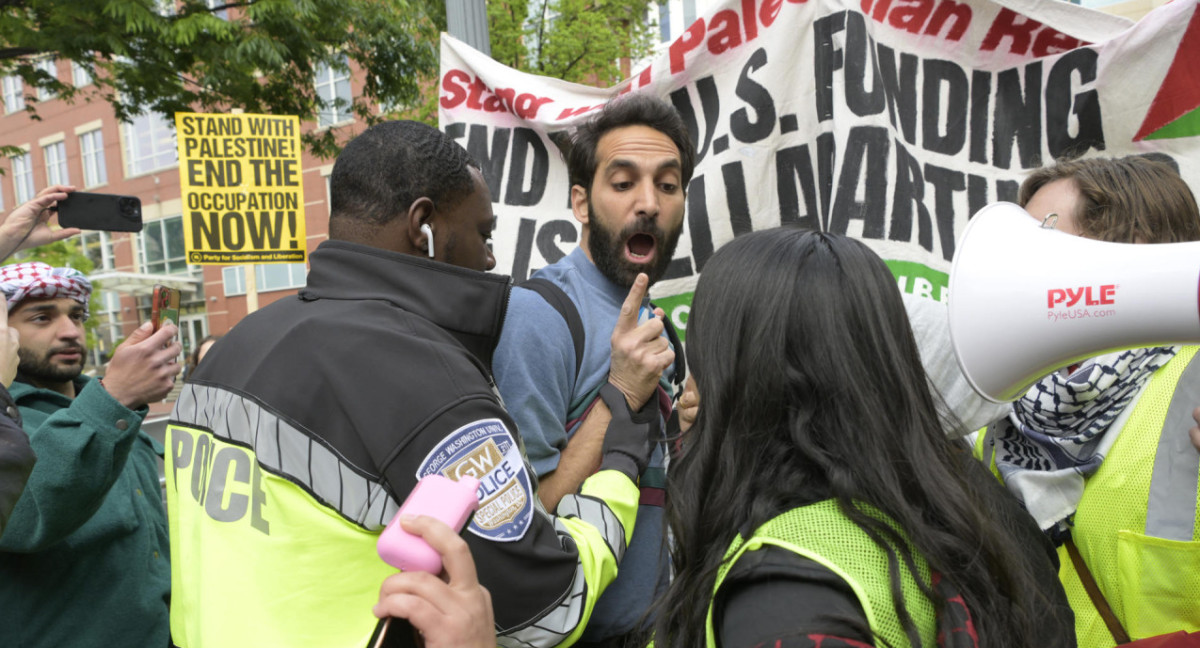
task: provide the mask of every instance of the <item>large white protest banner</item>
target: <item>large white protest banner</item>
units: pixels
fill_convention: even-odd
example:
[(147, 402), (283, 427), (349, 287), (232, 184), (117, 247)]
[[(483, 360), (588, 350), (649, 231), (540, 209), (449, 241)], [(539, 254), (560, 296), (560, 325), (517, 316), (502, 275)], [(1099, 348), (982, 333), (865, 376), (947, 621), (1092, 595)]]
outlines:
[(1054, 0), (728, 0), (690, 26), (649, 65), (615, 88), (603, 90), (517, 72), (443, 34), (440, 86), (440, 126), (480, 161), (495, 202), (497, 272), (511, 273), (518, 281), (569, 252), (578, 242), (578, 227), (569, 210), (567, 170), (554, 142), (612, 97), (631, 91), (651, 93), (674, 103), (689, 124), (698, 152), (697, 171), (688, 188), (686, 227), (666, 276), (654, 289), (654, 297), (683, 329), (695, 280), (714, 250), (738, 234), (788, 223), (859, 237), (888, 261), (903, 291), (945, 300), (949, 263), (970, 215), (989, 202), (1015, 199), (1019, 183), (1029, 170), (1060, 157), (1154, 153), (1172, 161), (1194, 188), (1200, 188), (1200, 17), (1196, 0), (1174, 0), (1136, 23)]

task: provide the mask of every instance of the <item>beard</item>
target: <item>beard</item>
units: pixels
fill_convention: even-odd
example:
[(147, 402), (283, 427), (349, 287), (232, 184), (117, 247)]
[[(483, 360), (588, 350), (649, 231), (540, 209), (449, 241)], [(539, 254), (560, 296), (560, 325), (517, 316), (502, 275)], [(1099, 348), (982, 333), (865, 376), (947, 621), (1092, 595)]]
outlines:
[[(602, 224), (589, 198), (588, 203), (589, 217), (589, 250), (594, 264), (603, 275), (614, 283), (625, 288), (631, 287), (638, 273), (647, 273), (651, 286), (663, 276), (673, 256), (683, 225), (670, 234), (658, 227), (654, 219), (640, 219), (617, 233)], [(655, 255), (653, 260), (647, 263), (631, 262), (624, 253), (629, 238), (639, 234), (653, 236)]]
[[(43, 356), (38, 356), (35, 352), (22, 348), (18, 349), (19, 364), (18, 373), (24, 377), (41, 384), (64, 383), (73, 380), (81, 374), (84, 367), (86, 355), (86, 349), (79, 345), (63, 345), (52, 349)], [(65, 351), (78, 351), (82, 354), (78, 364), (62, 364), (54, 362), (51, 358), (56, 354)]]

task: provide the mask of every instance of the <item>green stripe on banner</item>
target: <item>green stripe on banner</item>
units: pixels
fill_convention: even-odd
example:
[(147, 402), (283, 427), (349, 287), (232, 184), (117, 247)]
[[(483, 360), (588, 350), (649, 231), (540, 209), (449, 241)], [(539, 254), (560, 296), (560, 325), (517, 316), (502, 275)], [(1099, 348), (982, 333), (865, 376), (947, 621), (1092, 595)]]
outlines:
[(1147, 140), (1170, 139), (1194, 136), (1200, 135), (1200, 107), (1187, 113), (1150, 135), (1146, 137)]
[(930, 298), (940, 301), (946, 301), (948, 297), (948, 290), (949, 274), (932, 269), (922, 263), (894, 260), (884, 260), (896, 279), (901, 292), (921, 297)]
[(682, 342), (686, 340), (686, 327), (693, 297), (693, 293), (689, 292), (676, 295), (652, 299), (653, 303), (664, 310), (666, 317), (670, 318)]

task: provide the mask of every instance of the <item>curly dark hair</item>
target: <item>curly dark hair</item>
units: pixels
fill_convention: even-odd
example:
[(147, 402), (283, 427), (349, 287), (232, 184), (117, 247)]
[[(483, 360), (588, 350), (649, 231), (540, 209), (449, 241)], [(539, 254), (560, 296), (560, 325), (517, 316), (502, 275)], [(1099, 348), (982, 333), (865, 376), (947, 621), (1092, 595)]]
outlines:
[(579, 126), (572, 138), (567, 154), (567, 160), (570, 184), (584, 187), (590, 195), (591, 185), (597, 166), (596, 151), (600, 139), (610, 131), (627, 126), (644, 125), (659, 131), (672, 140), (680, 153), (682, 186), (685, 190), (693, 174), (695, 165), (695, 147), (691, 136), (682, 118), (674, 107), (664, 101), (645, 94), (630, 94), (612, 100), (594, 116)]
[(440, 207), (452, 207), (473, 191), (473, 179), (469, 168), (479, 169), (479, 164), (460, 146), (440, 131), (420, 122), (404, 120), (383, 122), (372, 126), (349, 142), (338, 157), (330, 176), (331, 212), (331, 238), (337, 221), (350, 218), (360, 225), (381, 226), (404, 212), (419, 197), (429, 197)]

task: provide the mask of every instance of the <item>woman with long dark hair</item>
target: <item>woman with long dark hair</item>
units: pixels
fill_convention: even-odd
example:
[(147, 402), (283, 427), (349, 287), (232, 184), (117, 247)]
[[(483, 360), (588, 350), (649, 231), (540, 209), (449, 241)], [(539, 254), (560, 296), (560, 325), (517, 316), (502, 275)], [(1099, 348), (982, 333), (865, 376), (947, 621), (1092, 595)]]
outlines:
[(945, 438), (898, 290), (885, 264), (861, 242), (846, 237), (781, 227), (739, 237), (712, 256), (699, 280), (688, 328), (688, 350), (699, 392), (699, 415), (669, 476), (668, 510), (675, 577), (657, 615), (655, 642), (658, 647), (737, 646), (972, 646), (1008, 648), (1074, 646), (1070, 612), (1056, 577), (1052, 549), (1013, 499), (970, 455), (968, 449)]

